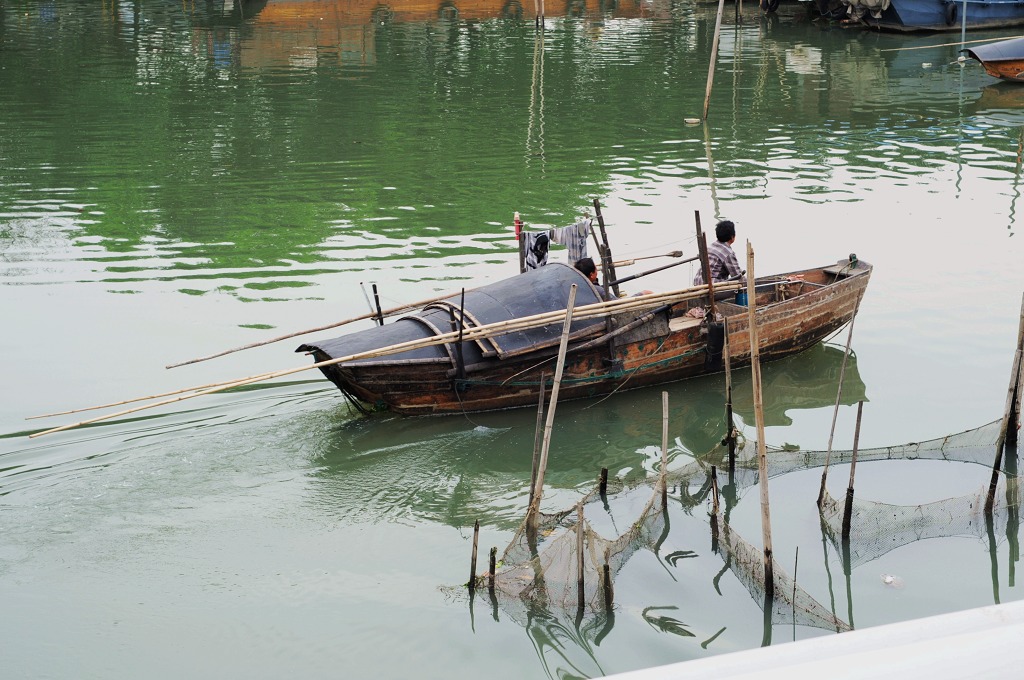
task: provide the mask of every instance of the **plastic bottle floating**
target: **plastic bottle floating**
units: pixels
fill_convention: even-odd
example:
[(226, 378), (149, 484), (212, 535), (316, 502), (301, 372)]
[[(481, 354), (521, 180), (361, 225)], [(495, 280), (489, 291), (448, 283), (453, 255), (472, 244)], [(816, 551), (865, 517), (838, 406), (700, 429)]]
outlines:
[(891, 588), (898, 589), (904, 588), (904, 580), (898, 576), (887, 574), (881, 574), (882, 583)]

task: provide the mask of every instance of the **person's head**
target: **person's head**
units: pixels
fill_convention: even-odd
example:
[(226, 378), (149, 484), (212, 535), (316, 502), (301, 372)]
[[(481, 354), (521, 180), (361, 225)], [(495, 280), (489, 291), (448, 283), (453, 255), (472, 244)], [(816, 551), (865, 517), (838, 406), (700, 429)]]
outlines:
[(728, 243), (734, 240), (736, 233), (734, 222), (727, 220), (722, 220), (716, 224), (715, 230), (717, 241)]
[(575, 268), (585, 275), (591, 282), (596, 282), (597, 278), (597, 271), (596, 266), (592, 258), (586, 257), (579, 260), (575, 263)]

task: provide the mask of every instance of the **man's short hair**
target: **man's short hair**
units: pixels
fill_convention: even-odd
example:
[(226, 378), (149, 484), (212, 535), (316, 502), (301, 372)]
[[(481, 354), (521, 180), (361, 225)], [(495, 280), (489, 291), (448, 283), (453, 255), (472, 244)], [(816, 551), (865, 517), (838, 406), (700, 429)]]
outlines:
[(577, 261), (574, 266), (577, 269), (586, 276), (589, 277), (591, 273), (597, 272), (596, 266), (592, 258), (586, 257)]
[(727, 242), (733, 239), (736, 233), (734, 222), (727, 220), (722, 220), (716, 224), (715, 229), (717, 240), (721, 242)]

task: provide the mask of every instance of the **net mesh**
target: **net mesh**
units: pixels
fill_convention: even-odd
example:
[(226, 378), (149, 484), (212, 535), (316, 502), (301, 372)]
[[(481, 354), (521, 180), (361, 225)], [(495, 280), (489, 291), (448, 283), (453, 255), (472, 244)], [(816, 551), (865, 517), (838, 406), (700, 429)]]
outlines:
[[(708, 502), (713, 491), (711, 468), (728, 466), (728, 448), (720, 445), (707, 454), (669, 472), (664, 460), (652, 490), (649, 479), (627, 486), (612, 479), (603, 493), (597, 485), (574, 505), (557, 512), (528, 514), (505, 550), (495, 574), (478, 577), (475, 586), (491, 590), (493, 603), (529, 629), (575, 618), (576, 623), (564, 629), (599, 637), (610, 619), (614, 577), (639, 549), (657, 552), (667, 537), (667, 494), (688, 510)], [(1008, 523), (1014, 521), (1021, 502), (1021, 489), (1015, 474), (1000, 480), (991, 516), (985, 513), (986, 487), (964, 496), (921, 505), (901, 506), (854, 498), (852, 506), (851, 536), (844, 546), (847, 568), (864, 564), (895, 548), (924, 538), (957, 536), (992, 537), (994, 532), (1004, 535)], [(715, 551), (730, 570), (774, 623), (791, 623), (839, 632), (851, 627), (798, 585), (776, 561), (772, 560), (772, 596), (769, 602), (763, 553), (729, 526), (721, 514), (711, 515)], [(1001, 423), (997, 421), (971, 430), (922, 442), (857, 451), (857, 461), (932, 459), (992, 466)], [(852, 461), (853, 451), (809, 451), (773, 450), (768, 455), (768, 477)], [(758, 484), (756, 446), (740, 446), (724, 495), (736, 497), (741, 490)], [(844, 504), (826, 492), (820, 508), (823, 530), (838, 551), (840, 546)], [(626, 507), (629, 517), (637, 517), (626, 530), (605, 538), (612, 499), (618, 508)]]

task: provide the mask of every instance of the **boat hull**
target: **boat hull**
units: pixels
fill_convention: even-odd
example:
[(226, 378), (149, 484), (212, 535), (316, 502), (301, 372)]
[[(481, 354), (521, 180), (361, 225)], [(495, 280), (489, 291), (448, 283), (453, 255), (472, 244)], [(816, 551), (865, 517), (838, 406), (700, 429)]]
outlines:
[(1024, 82), (1024, 38), (1015, 38), (964, 50), (970, 57), (980, 62), (987, 73), (993, 77), (1012, 82)]
[[(1000, 28), (1024, 25), (1024, 0), (970, 0), (966, 2), (951, 0), (891, 0), (887, 3), (876, 0), (843, 0), (850, 9), (850, 14), (859, 14), (861, 21), (870, 26), (884, 30), (908, 32), (962, 31), (966, 15), (966, 29)], [(885, 9), (878, 10), (883, 4)]]
[[(453, 347), (433, 358), (384, 358), (371, 361), (347, 361), (319, 367), (325, 376), (360, 406), (408, 415), (435, 415), (475, 412), (537, 405), (542, 383), (549, 391), (556, 366), (557, 346), (549, 345), (510, 357), (484, 356), (471, 363), (458, 364)], [(707, 321), (685, 314), (689, 309), (707, 302), (705, 298), (645, 312), (630, 311), (608, 317), (603, 330), (576, 338), (569, 344), (559, 388), (559, 400), (594, 398), (622, 390), (668, 383), (722, 370), (722, 364), (708, 359), (717, 349), (709, 346)], [(851, 321), (865, 292), (871, 271), (871, 266), (861, 262), (852, 267), (828, 267), (787, 274), (758, 283), (756, 311), (760, 360), (769, 362), (808, 349)], [(750, 364), (748, 308), (720, 299), (715, 305), (728, 330), (728, 351), (732, 368)], [(298, 348), (311, 353), (317, 362), (334, 360), (346, 343), (335, 340), (329, 352), (315, 342)], [(803, 281), (787, 281), (793, 275), (803, 276)]]

